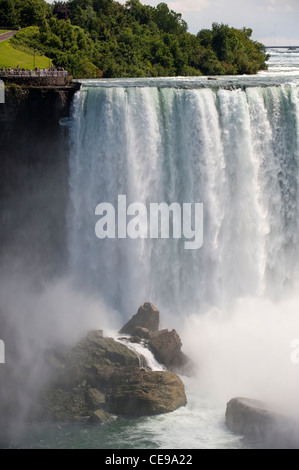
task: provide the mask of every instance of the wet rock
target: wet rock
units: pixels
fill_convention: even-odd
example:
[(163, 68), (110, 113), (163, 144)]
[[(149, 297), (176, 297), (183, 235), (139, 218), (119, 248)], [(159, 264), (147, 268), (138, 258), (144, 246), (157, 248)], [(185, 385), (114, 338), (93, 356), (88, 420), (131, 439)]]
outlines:
[(142, 342), (142, 338), (138, 336), (132, 336), (127, 340), (132, 343), (136, 343), (140, 344)]
[(92, 413), (92, 414), (89, 421), (92, 423), (97, 424), (102, 424), (107, 423), (107, 422), (112, 420), (112, 418), (110, 414), (106, 412), (102, 409), (99, 409)]
[(226, 412), (226, 425), (231, 431), (243, 435), (252, 440), (258, 445), (262, 447), (273, 448), (299, 448), (299, 428), (298, 423), (286, 416), (280, 414), (272, 410), (264, 403), (260, 401), (251, 399), (237, 397), (228, 402)]
[(136, 314), (120, 329), (120, 334), (127, 334), (132, 335), (136, 327), (146, 328), (151, 331), (158, 331), (159, 323), (159, 311), (150, 303), (148, 302), (141, 306), (138, 310)]
[(183, 384), (180, 378), (175, 374), (171, 372), (148, 372), (140, 370), (133, 373), (135, 374), (126, 375), (122, 377), (114, 377), (107, 395), (107, 399), (109, 411), (117, 414), (134, 416), (153, 415), (170, 412), (186, 404), (186, 398)]
[(102, 407), (105, 403), (106, 399), (105, 398), (105, 394), (103, 393), (99, 390), (95, 388), (90, 388), (87, 392), (86, 399), (90, 406), (91, 407), (94, 409), (98, 409)]
[(190, 376), (195, 374), (195, 367), (191, 360), (181, 351), (182, 343), (180, 338), (176, 330), (170, 331), (166, 329), (158, 331), (159, 319), (159, 312), (151, 303), (147, 303), (138, 309), (137, 313), (119, 332), (131, 335), (130, 342), (140, 343), (142, 341), (147, 344), (158, 362), (163, 365), (169, 370), (180, 374)]
[(152, 338), (154, 335), (154, 333), (147, 328), (143, 328), (143, 327), (138, 326), (133, 330), (132, 335), (132, 337), (139, 337), (140, 339), (144, 339), (148, 340)]
[(179, 360), (178, 358), (180, 354), (182, 345), (181, 339), (175, 330), (170, 331), (166, 330), (161, 330), (151, 337), (148, 344), (154, 355), (158, 361), (163, 364), (168, 368), (173, 367)]
[(45, 388), (40, 398), (38, 411), (35, 410), (35, 418), (40, 420), (51, 419), (62, 422), (79, 421), (104, 422), (111, 418), (111, 413), (127, 416), (140, 416), (166, 413), (186, 404), (184, 385), (178, 376), (171, 372), (154, 372), (140, 368), (139, 359), (135, 353), (122, 344), (110, 338), (103, 338), (101, 332), (92, 331), (80, 342), (68, 351), (55, 350), (48, 357), (48, 366), (50, 371), (51, 381)]

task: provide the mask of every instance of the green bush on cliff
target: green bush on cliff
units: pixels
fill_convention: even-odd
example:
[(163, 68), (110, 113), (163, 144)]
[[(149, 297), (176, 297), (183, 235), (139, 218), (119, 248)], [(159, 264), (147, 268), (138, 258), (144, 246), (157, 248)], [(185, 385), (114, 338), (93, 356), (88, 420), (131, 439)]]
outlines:
[(240, 30), (221, 24), (214, 23), (211, 30), (202, 30), (196, 36), (187, 32), (188, 27), (180, 14), (173, 11), (163, 2), (156, 7), (143, 5), (139, 0), (129, 0), (125, 6), (113, 0), (70, 0), (65, 2), (59, 1), (50, 6), (43, 0), (0, 0), (0, 26), (24, 27), (12, 40), (12, 44), (24, 44), (50, 57), (56, 66), (65, 67), (74, 77), (127, 77), (131, 76), (144, 77), (213, 74), (233, 74), (254, 73), (266, 67), (267, 56), (263, 45), (249, 39), (253, 31), (244, 28)]
[(39, 26), (45, 18), (49, 18), (52, 14), (52, 10), (50, 5), (43, 0), (0, 0), (0, 25), (14, 29), (28, 26), (35, 25)]
[(209, 66), (209, 62), (214, 63), (214, 67), (219, 67), (220, 73), (233, 74), (252, 74), (256, 73), (260, 70), (266, 68), (265, 61), (267, 57), (264, 51), (264, 47), (261, 43), (255, 42), (251, 40), (252, 30), (244, 28), (241, 30), (234, 28), (230, 28), (229, 25), (213, 23), (212, 30), (203, 30), (198, 33), (197, 37), (201, 45), (206, 49), (208, 57), (208, 62), (205, 58), (201, 64), (205, 69), (205, 65)]

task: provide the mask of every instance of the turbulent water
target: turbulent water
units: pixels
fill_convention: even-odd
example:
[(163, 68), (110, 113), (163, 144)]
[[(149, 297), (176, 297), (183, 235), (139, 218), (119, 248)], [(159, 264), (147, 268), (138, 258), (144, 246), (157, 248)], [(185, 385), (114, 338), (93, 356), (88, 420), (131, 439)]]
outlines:
[[(291, 362), (291, 343), (299, 334), (298, 308), (299, 236), (299, 53), (273, 50), (270, 70), (253, 77), (146, 79), (105, 80), (85, 81), (74, 99), (70, 124), (70, 204), (67, 216), (68, 228), (69, 268), (78, 290), (100, 298), (108, 312), (117, 312), (123, 323), (146, 301), (151, 301), (160, 309), (163, 326), (179, 329), (185, 350), (197, 362), (199, 371), (196, 378), (184, 378), (188, 404), (171, 414), (135, 420), (118, 419), (103, 427), (75, 426), (45, 426), (28, 428), (25, 435), (10, 443), (10, 447), (133, 448), (250, 448), (258, 446), (230, 433), (225, 426), (225, 405), (228, 399), (240, 395), (269, 400), (293, 416), (298, 416), (298, 366)], [(185, 250), (184, 238), (98, 239), (94, 229), (99, 218), (95, 213), (97, 205), (104, 202), (117, 206), (118, 195), (126, 195), (128, 204), (139, 202), (148, 207), (152, 203), (203, 203), (203, 244), (198, 250)]]

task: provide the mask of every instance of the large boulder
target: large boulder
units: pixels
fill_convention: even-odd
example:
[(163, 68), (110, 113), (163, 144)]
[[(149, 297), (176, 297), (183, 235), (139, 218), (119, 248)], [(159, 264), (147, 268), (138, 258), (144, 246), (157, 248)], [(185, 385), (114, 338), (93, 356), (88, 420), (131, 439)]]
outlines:
[(48, 353), (48, 365), (52, 382), (47, 384), (41, 396), (38, 407), (33, 410), (35, 417), (39, 419), (53, 419), (57, 421), (77, 421), (88, 420), (92, 422), (104, 422), (108, 420), (111, 413), (128, 416), (132, 415), (137, 416), (151, 415), (169, 412), (187, 403), (183, 382), (173, 372), (156, 372), (140, 369), (138, 356), (123, 344), (110, 338), (103, 338), (101, 332), (93, 331), (86, 338), (69, 350), (56, 350)]
[(107, 393), (107, 405), (110, 412), (121, 415), (140, 416), (155, 415), (172, 411), (186, 404), (186, 398), (183, 384), (180, 378), (172, 372), (147, 372), (142, 369), (131, 374), (126, 374), (123, 376), (115, 376), (111, 382), (110, 387)]
[(299, 428), (295, 421), (272, 410), (264, 403), (260, 401), (246, 398), (237, 397), (229, 401), (226, 410), (226, 425), (232, 432), (240, 434), (252, 440), (258, 445), (273, 448), (299, 448)]
[(159, 311), (151, 303), (147, 302), (142, 306), (140, 307), (135, 315), (121, 328), (120, 333), (125, 334), (132, 335), (136, 327), (142, 327), (147, 329), (151, 331), (158, 331), (159, 325)]
[(172, 368), (176, 366), (179, 361), (179, 357), (181, 352), (182, 343), (179, 336), (175, 330), (170, 331), (166, 329), (158, 332), (150, 338), (149, 342), (149, 346), (157, 360), (168, 368)]

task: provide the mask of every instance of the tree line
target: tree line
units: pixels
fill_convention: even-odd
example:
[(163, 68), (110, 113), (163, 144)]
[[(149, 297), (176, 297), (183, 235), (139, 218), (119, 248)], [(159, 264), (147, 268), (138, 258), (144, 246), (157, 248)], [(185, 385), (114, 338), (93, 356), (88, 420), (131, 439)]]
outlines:
[(155, 7), (144, 5), (138, 0), (128, 0), (124, 6), (113, 0), (78, 0), (58, 1), (51, 5), (42, 0), (0, 0), (0, 26), (13, 29), (21, 28), (11, 41), (12, 46), (33, 49), (49, 57), (57, 67), (63, 67), (76, 78), (119, 77), (191, 76), (197, 75), (252, 74), (267, 68), (266, 62), (268, 58), (264, 45), (251, 39), (252, 32), (250, 28), (237, 29), (224, 24), (213, 23), (212, 28), (200, 30), (197, 35), (189, 33), (187, 23), (182, 19), (182, 15), (171, 10), (164, 2)]

